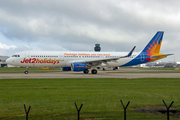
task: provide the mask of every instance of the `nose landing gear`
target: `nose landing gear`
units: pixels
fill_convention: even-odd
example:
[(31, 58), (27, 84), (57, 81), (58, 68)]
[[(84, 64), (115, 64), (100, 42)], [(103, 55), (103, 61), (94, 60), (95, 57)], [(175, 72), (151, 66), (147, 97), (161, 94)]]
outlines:
[(26, 69), (24, 73), (27, 74), (28, 74), (28, 67), (26, 67)]

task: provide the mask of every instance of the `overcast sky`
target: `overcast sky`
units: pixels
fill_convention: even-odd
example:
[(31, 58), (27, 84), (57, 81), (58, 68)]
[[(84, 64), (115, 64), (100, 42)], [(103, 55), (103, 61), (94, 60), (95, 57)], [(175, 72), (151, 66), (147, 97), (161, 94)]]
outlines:
[(101, 44), (102, 51), (125, 51), (129, 52), (133, 46), (136, 46), (135, 52), (141, 51), (151, 39), (157, 31), (165, 31), (161, 48), (161, 53), (172, 53), (176, 56), (170, 56), (163, 60), (172, 61), (180, 61), (179, 49), (180, 47), (180, 0), (106, 0), (0, 0), (0, 55), (6, 55), (10, 56), (16, 52), (27, 51), (48, 51), (93, 51), (96, 43)]

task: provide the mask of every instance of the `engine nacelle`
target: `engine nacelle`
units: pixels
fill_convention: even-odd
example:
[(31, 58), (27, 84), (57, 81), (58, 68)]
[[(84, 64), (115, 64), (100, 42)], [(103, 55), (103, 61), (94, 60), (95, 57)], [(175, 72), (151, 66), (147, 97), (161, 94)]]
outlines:
[(75, 71), (79, 72), (80, 71), (84, 71), (86, 68), (86, 63), (72, 63), (71, 66), (72, 66), (72, 70)]
[(62, 70), (65, 71), (71, 71), (71, 67), (63, 67)]

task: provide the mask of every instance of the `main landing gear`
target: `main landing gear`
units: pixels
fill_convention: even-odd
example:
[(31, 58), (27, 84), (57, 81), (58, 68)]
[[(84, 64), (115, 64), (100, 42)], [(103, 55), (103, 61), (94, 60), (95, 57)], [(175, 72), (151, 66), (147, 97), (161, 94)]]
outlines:
[(88, 74), (89, 72), (88, 68), (87, 70), (86, 68), (83, 72), (85, 73), (83, 74)]
[(97, 70), (95, 69), (94, 69), (90, 72), (93, 74), (97, 74)]
[(26, 69), (24, 73), (27, 74), (28, 74), (28, 67), (26, 67)]
[[(93, 74), (97, 74), (97, 70), (95, 69), (94, 69), (90, 72)], [(83, 74), (88, 74), (89, 72), (89, 70), (87, 69), (83, 71), (85, 73)]]
[(118, 67), (114, 67), (113, 70), (119, 69), (118, 68)]

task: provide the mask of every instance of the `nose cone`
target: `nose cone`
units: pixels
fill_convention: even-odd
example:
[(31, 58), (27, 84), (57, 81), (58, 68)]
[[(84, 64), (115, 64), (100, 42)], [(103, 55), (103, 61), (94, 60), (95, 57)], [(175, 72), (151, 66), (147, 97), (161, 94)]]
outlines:
[(6, 61), (7, 64), (12, 64), (12, 62), (11, 58), (8, 58)]

